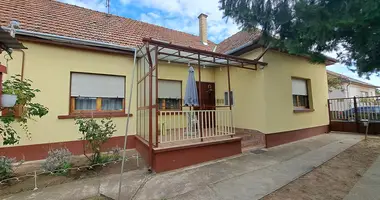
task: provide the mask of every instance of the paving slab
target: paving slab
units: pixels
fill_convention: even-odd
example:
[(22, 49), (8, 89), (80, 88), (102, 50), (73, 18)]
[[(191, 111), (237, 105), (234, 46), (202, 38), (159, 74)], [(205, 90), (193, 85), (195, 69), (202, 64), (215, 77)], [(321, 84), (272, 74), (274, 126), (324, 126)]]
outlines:
[(375, 162), (372, 165), (364, 174), (362, 178), (358, 181), (350, 191), (348, 195), (343, 199), (345, 200), (358, 200), (356, 199), (365, 200), (379, 200), (380, 198), (380, 155)]
[[(57, 185), (45, 188), (41, 188), (35, 191), (29, 191), (16, 194), (8, 196), (3, 198), (5, 200), (22, 200), (20, 199), (30, 200), (78, 200), (98, 195), (100, 191), (100, 193), (104, 194), (113, 198), (116, 198), (117, 193), (118, 189), (119, 175), (117, 174), (107, 176), (87, 179), (59, 185)], [(122, 186), (122, 193), (123, 199), (130, 199), (132, 195), (138, 188), (147, 175), (146, 174), (146, 170), (136, 170), (122, 174), (124, 180)]]
[(220, 199), (210, 187), (207, 186), (205, 187), (198, 188), (190, 192), (171, 198), (169, 199), (172, 200), (220, 200)]
[(271, 193), (312, 170), (353, 145), (360, 141), (360, 138), (350, 138), (331, 143), (313, 151), (308, 152), (289, 160), (272, 165), (264, 169), (256, 170), (238, 177), (234, 177), (217, 183), (210, 186), (216, 193), (220, 199), (250, 200), (259, 199)]
[[(362, 136), (339, 134), (325, 134), (319, 136), (272, 148), (259, 154), (247, 152), (241, 155), (206, 163), (195, 166), (159, 174), (148, 175), (146, 171), (138, 170), (126, 173), (123, 176), (124, 181), (122, 187), (122, 192), (121, 199), (148, 200), (174, 199), (187, 200), (220, 199), (224, 200), (233, 199), (258, 199), (286, 184), (338, 154), (361, 140)], [(45, 199), (72, 200), (81, 199), (96, 195), (99, 191), (104, 194), (112, 198), (116, 198), (118, 187), (119, 175), (110, 175), (104, 177), (82, 180), (32, 191), (25, 192), (6, 197), (5, 200), (26, 199), (35, 200)]]

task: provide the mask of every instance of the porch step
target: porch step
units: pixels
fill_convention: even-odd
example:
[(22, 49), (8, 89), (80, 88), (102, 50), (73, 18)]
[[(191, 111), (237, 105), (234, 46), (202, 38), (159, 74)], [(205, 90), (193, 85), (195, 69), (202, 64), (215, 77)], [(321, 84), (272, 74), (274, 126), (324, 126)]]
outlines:
[(259, 141), (252, 139), (248, 140), (242, 140), (241, 144), (242, 148), (252, 146), (261, 146), (261, 143), (260, 145)]
[(253, 150), (264, 148), (265, 148), (265, 135), (261, 133), (239, 133), (241, 134), (236, 134), (237, 137), (241, 137), (242, 138), (241, 143), (242, 150), (243, 152)]

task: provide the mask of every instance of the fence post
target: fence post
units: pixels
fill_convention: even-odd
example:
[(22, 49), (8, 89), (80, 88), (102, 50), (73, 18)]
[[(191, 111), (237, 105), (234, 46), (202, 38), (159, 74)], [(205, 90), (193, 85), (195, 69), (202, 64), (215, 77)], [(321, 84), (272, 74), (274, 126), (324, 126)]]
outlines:
[(355, 95), (354, 98), (354, 108), (355, 116), (356, 128), (356, 132), (358, 132), (359, 134), (360, 124), (358, 112), (357, 105), (357, 99)]
[(328, 112), (329, 120), (328, 132), (331, 132), (331, 109), (330, 102), (331, 104), (330, 99), (327, 99), (328, 108)]

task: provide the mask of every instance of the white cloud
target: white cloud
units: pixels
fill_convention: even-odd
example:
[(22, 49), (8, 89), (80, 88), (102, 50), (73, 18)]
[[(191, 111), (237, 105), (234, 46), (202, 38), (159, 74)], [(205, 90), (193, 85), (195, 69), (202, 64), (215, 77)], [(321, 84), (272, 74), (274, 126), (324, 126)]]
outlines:
[[(209, 39), (217, 43), (238, 31), (238, 26), (230, 20), (227, 23), (225, 19), (222, 19), (223, 15), (222, 11), (219, 10), (219, 0), (111, 0), (111, 9), (113, 4), (121, 7), (121, 10), (128, 10), (128, 6), (136, 6), (148, 11), (140, 15), (139, 20), (149, 23), (197, 35), (199, 34), (198, 17), (200, 13), (204, 13), (208, 15), (208, 33)], [(103, 12), (107, 11), (105, 0), (58, 0), (63, 2)]]
[(229, 36), (239, 31), (238, 26), (230, 20), (227, 22), (223, 18), (223, 13), (219, 9), (219, 0), (129, 0), (129, 3), (134, 3), (135, 6), (140, 6), (144, 8), (157, 10), (165, 14), (158, 15), (152, 12), (143, 14), (140, 15), (140, 20), (147, 22), (186, 32), (193, 34), (198, 35), (198, 18), (199, 14), (204, 13), (208, 15), (208, 27), (209, 39), (215, 42), (219, 42)]

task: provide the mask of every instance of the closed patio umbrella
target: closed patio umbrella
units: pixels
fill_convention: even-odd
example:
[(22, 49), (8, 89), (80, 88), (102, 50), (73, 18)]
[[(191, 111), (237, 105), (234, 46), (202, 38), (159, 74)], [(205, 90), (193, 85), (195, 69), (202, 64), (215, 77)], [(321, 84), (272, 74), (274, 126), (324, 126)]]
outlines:
[(189, 71), (186, 88), (185, 97), (184, 102), (186, 106), (198, 106), (199, 104), (198, 99), (198, 95), (195, 78), (194, 73), (194, 68), (191, 66), (190, 66), (188, 71)]
[[(195, 78), (194, 73), (194, 68), (191, 66), (190, 66), (188, 72), (189, 70), (189, 73), (187, 81), (185, 95), (184, 104), (191, 107), (194, 106), (198, 106), (199, 104), (198, 99), (198, 95)], [(187, 134), (191, 134), (195, 132), (196, 134), (196, 125), (198, 121), (196, 116), (194, 114), (192, 110), (187, 116), (188, 120), (188, 130)]]

